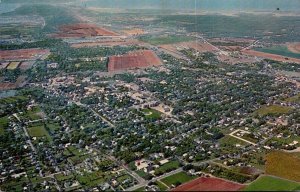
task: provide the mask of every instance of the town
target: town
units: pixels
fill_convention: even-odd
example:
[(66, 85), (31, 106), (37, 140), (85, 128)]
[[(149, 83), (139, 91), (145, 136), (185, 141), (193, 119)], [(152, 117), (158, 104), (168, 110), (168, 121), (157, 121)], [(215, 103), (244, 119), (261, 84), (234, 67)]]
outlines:
[[(300, 189), (300, 128), (300, 54), (299, 33), (300, 23), (293, 23), (300, 14), (291, 15), (287, 13), (255, 13), (243, 16), (213, 15), (160, 12), (153, 10), (110, 10), (91, 8), (82, 3), (60, 4), (20, 4), (11, 11), (1, 13), (0, 70), (0, 152), (0, 191), (217, 191), (253, 191), (258, 190), (295, 191)], [(246, 20), (253, 27), (248, 31), (237, 26), (230, 30), (223, 24)], [(216, 32), (210, 33), (210, 19), (214, 19)], [(191, 25), (195, 17), (201, 24)], [(264, 14), (260, 24), (253, 24)]]

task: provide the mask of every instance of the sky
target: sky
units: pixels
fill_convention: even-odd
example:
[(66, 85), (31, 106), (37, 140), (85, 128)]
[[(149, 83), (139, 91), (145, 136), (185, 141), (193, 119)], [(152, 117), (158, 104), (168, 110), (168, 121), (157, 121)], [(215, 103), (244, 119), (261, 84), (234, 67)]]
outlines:
[[(276, 8), (280, 8), (280, 10), (287, 11), (295, 11), (300, 10), (300, 0), (196, 0), (197, 9), (206, 10), (222, 10), (226, 11), (235, 10), (276, 10)], [(152, 8), (175, 9), (179, 10), (182, 9), (195, 9), (195, 0), (91, 0), (86, 4), (89, 6), (96, 6), (106, 8)]]

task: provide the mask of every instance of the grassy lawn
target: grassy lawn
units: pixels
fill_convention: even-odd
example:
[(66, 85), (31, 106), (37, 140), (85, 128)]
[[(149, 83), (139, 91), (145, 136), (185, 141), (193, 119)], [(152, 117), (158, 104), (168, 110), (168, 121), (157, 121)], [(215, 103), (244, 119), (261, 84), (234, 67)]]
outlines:
[(9, 120), (7, 116), (5, 117), (1, 117), (0, 120), (0, 135), (3, 135), (5, 131), (5, 128), (8, 126)]
[(143, 172), (145, 171), (139, 170), (137, 171), (135, 171), (139, 176), (143, 178), (147, 178), (149, 175), (150, 174)]
[(148, 109), (143, 109), (142, 111), (147, 119), (157, 119), (161, 118), (161, 112), (158, 111), (153, 109), (150, 109), (146, 108)]
[(185, 36), (178, 36), (173, 35), (169, 36), (145, 36), (140, 38), (140, 40), (154, 45), (171, 44), (194, 40), (194, 38)]
[(245, 134), (241, 137), (244, 139), (251, 142), (256, 143), (259, 141), (258, 139), (254, 138), (250, 135), (249, 134)]
[(273, 105), (269, 106), (265, 106), (261, 108), (256, 111), (257, 114), (262, 116), (269, 115), (277, 115), (289, 113), (293, 108), (292, 107), (276, 105)]
[(281, 179), (272, 177), (270, 176), (264, 176), (260, 177), (249, 185), (243, 190), (248, 191), (293, 191), (300, 187), (300, 183), (298, 183)]
[(160, 191), (166, 191), (168, 188), (163, 184), (159, 181), (156, 181), (155, 184), (159, 187)]
[(249, 144), (245, 142), (241, 140), (240, 140), (229, 135), (227, 135), (223, 137), (219, 140), (221, 146), (230, 145), (235, 146), (237, 144), (244, 146), (248, 145)]
[(155, 170), (155, 174), (160, 173), (164, 173), (169, 172), (178, 168), (179, 168), (180, 164), (178, 161), (171, 161), (161, 166)]
[(266, 155), (266, 174), (272, 175), (295, 181), (300, 182), (300, 159), (297, 155), (280, 151), (275, 151)]
[(38, 137), (36, 138), (46, 137), (50, 142), (51, 138), (49, 134), (46, 130), (43, 125), (38, 125), (40, 126), (36, 126), (27, 128), (28, 132), (31, 137)]
[(172, 175), (161, 180), (164, 183), (170, 187), (173, 185), (186, 183), (187, 182), (192, 180), (196, 178), (196, 176), (190, 176), (188, 175), (184, 172), (179, 172), (179, 173)]

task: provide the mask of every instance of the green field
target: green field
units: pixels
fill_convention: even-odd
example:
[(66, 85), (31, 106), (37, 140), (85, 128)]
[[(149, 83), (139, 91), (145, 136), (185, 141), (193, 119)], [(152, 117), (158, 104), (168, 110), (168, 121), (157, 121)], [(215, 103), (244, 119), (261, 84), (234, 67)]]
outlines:
[(296, 58), (300, 58), (300, 54), (294, 53), (289, 50), (286, 46), (273, 46), (275, 47), (261, 48), (256, 48), (255, 50), (267, 53), (275, 54), (284, 56), (289, 57)]
[(184, 172), (179, 172), (179, 173), (172, 175), (161, 180), (161, 182), (162, 182), (169, 186), (170, 188), (172, 185), (176, 185), (185, 183), (192, 180), (196, 178), (196, 176), (190, 176), (188, 175)]
[(159, 187), (160, 191), (166, 191), (168, 189), (164, 184), (159, 181), (156, 181), (155, 184)]
[(143, 109), (142, 111), (147, 119), (160, 119), (161, 117), (161, 112), (158, 111), (153, 109)]
[(155, 170), (155, 174), (164, 173), (169, 172), (178, 168), (179, 168), (180, 164), (178, 161), (171, 161), (163, 165), (156, 169)]
[(290, 112), (293, 108), (286, 106), (274, 105), (270, 105), (272, 106), (265, 106), (257, 110), (256, 113), (261, 116), (270, 115), (277, 115), (286, 114)]
[(194, 40), (194, 38), (186, 36), (177, 36), (171, 35), (173, 36), (158, 36), (160, 37), (152, 36), (146, 36), (140, 37), (140, 40), (145, 42), (148, 43), (155, 45), (170, 44), (178, 43), (183, 42), (190, 41)]
[(51, 139), (50, 135), (49, 134), (46, 130), (43, 125), (38, 125), (40, 126), (36, 126), (27, 128), (28, 132), (31, 137), (35, 137), (39, 138), (46, 137), (49, 142)]
[(249, 185), (243, 190), (248, 191), (293, 191), (300, 188), (300, 183), (298, 183), (282, 179), (269, 176), (263, 176), (261, 177), (260, 177)]

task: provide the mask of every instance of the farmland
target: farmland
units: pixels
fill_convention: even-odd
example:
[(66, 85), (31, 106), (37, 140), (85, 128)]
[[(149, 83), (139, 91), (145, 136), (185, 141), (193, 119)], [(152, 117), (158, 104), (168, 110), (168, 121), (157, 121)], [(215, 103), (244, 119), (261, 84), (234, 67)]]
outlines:
[(300, 59), (300, 53), (295, 53), (291, 51), (285, 46), (272, 46), (274, 47), (260, 48), (256, 48), (255, 50), (262, 52), (273, 54), (280, 55), (287, 57), (297, 58)]
[(269, 176), (262, 176), (260, 177), (249, 185), (243, 190), (248, 191), (293, 191), (300, 188), (300, 183), (295, 183), (297, 182), (290, 181), (283, 179), (278, 178)]
[(81, 23), (77, 23), (79, 24), (66, 25), (60, 26), (59, 31), (60, 29), (60, 32), (54, 35), (53, 36), (53, 37), (60, 38), (78, 38), (87, 37), (106, 36), (117, 36), (118, 34), (114, 32), (108, 30), (104, 28), (98, 27), (97, 25), (91, 24)]
[(190, 182), (184, 184), (172, 190), (173, 191), (238, 191), (244, 188), (244, 185), (243, 185), (229, 181), (217, 178), (209, 178), (201, 177), (199, 178), (194, 180)]
[(243, 53), (241, 54), (252, 56), (268, 59), (282, 62), (291, 63), (298, 63), (298, 64), (300, 63), (300, 59), (288, 57), (280, 55), (270, 53), (260, 52), (262, 51), (249, 50), (245, 50), (241, 52)]
[(130, 52), (124, 55), (120, 56), (113, 56), (109, 57), (108, 70), (110, 72), (124, 70), (128, 69), (141, 68), (149, 67), (159, 65), (163, 64), (162, 63), (159, 57), (153, 52), (149, 50), (144, 50), (142, 51), (138, 51)]
[(8, 70), (13, 70), (17, 68), (19, 66), (20, 62), (11, 62), (7, 67)]
[(279, 151), (275, 151), (266, 155), (266, 173), (272, 175), (280, 177), (291, 180), (300, 182), (300, 160), (297, 156), (292, 154)]
[(39, 58), (45, 57), (45, 55), (49, 55), (50, 53), (50, 51), (46, 49), (21, 49), (17, 50), (1, 50), (0, 53), (0, 60), (10, 61), (11, 60), (17, 61), (30, 60), (35, 60)]

